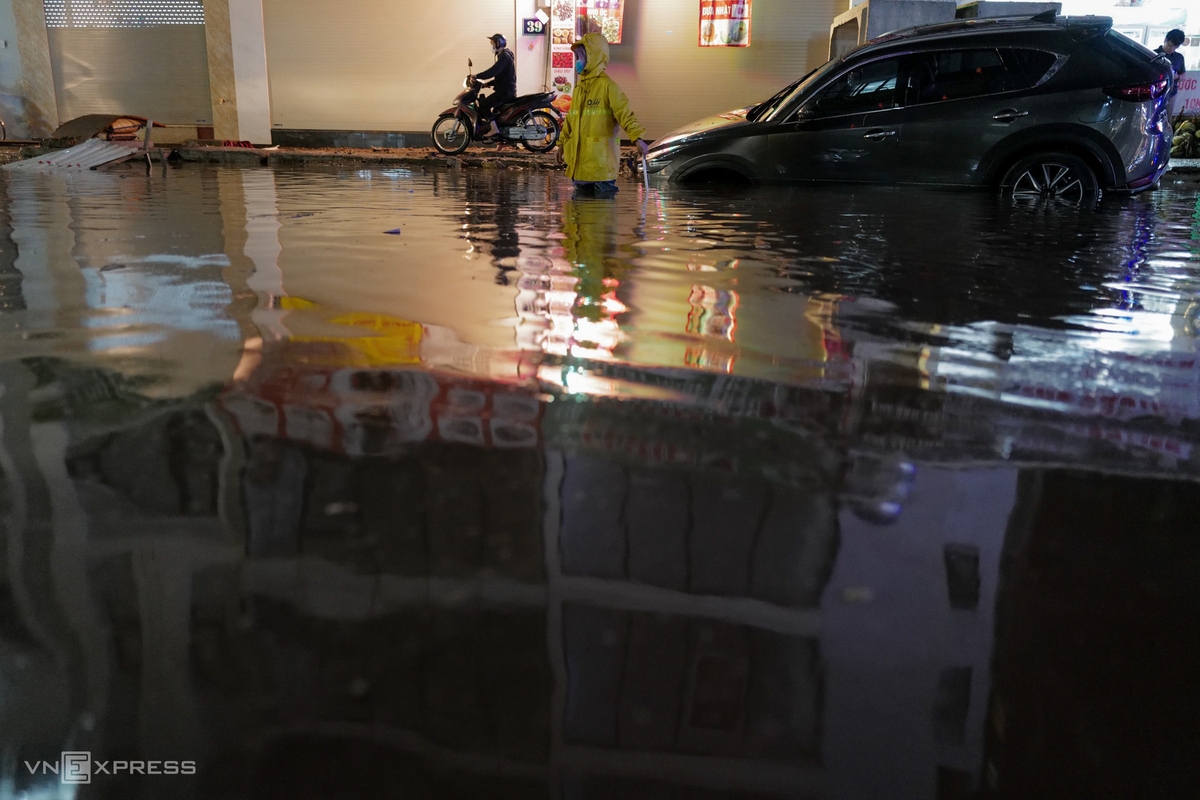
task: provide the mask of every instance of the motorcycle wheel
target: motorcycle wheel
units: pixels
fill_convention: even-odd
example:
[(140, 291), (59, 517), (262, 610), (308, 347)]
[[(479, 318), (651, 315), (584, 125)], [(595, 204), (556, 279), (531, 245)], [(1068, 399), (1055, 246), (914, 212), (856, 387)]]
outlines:
[(524, 140), (522, 145), (531, 152), (539, 153), (546, 152), (556, 147), (560, 133), (560, 127), (554, 116), (548, 112), (541, 110), (535, 110), (529, 114), (521, 124), (532, 124), (544, 127), (548, 129), (547, 135), (543, 139), (535, 141)]
[(437, 119), (431, 131), (434, 144), (437, 150), (448, 155), (455, 155), (464, 151), (471, 142), (471, 137), (469, 125), (456, 115), (443, 115)]

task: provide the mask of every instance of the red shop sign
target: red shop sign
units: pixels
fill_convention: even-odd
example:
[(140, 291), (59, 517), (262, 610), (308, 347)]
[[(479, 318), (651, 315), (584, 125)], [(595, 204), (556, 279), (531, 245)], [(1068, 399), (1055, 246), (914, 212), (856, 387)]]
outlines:
[(751, 14), (752, 0), (700, 0), (699, 47), (746, 47), (750, 45), (751, 37)]

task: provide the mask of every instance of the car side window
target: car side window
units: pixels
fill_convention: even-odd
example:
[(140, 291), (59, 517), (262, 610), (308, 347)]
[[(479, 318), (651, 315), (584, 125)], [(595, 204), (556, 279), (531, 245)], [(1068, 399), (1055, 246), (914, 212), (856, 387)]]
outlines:
[(906, 89), (906, 104), (915, 105), (989, 95), (1021, 88), (1014, 84), (998, 51), (992, 48), (921, 53), (916, 56)]
[(1024, 49), (1003, 49), (999, 51), (1007, 68), (1013, 89), (1022, 89), (1034, 87), (1042, 80), (1058, 60), (1058, 56), (1047, 51)]
[(839, 76), (817, 94), (813, 101), (805, 105), (805, 111), (813, 113), (819, 117), (837, 116), (893, 108), (898, 104), (897, 90), (900, 60), (895, 58), (872, 62), (853, 68)]

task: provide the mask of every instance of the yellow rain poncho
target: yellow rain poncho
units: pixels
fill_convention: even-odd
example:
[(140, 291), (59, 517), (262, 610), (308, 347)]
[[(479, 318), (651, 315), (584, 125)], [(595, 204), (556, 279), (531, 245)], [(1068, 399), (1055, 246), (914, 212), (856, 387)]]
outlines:
[(568, 178), (578, 181), (594, 182), (616, 180), (619, 168), (619, 149), (618, 124), (633, 142), (643, 138), (646, 132), (630, 109), (627, 97), (618, 86), (605, 72), (609, 59), (609, 46), (602, 34), (593, 32), (585, 35), (579, 42), (585, 49), (587, 61), (574, 92), (562, 132), (561, 144)]

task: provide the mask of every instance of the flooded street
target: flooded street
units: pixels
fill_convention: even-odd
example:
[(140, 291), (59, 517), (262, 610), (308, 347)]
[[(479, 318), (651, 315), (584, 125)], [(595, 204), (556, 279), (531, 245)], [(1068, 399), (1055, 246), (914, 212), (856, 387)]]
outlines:
[[(1008, 207), (990, 193), (864, 188), (624, 188), (615, 200), (575, 198), (562, 174), (499, 169), (272, 170), (190, 165), (156, 173), (6, 174), (0, 211), (0, 800), (66, 798), (414, 798), (963, 800), (1193, 797), (1200, 777), (1200, 186), (1168, 175), (1161, 191), (1107, 200), (1095, 214)], [(94, 781), (69, 787), (40, 763), (88, 751)]]

